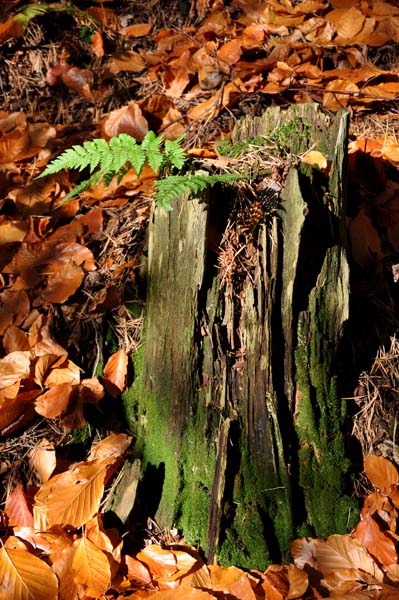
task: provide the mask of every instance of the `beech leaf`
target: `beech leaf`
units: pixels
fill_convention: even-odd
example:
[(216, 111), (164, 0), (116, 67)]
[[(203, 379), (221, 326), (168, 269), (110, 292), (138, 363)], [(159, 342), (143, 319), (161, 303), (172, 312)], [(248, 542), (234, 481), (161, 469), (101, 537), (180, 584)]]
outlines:
[(110, 586), (111, 576), (110, 564), (105, 554), (87, 538), (83, 537), (74, 542), (75, 551), (72, 562), (73, 577), (75, 582), (83, 587), (85, 594), (90, 597), (97, 598), (105, 593)]
[(0, 584), (1, 600), (57, 600), (58, 596), (58, 581), (56, 576), (49, 565), (23, 548), (8, 548), (4, 547), (0, 549)]

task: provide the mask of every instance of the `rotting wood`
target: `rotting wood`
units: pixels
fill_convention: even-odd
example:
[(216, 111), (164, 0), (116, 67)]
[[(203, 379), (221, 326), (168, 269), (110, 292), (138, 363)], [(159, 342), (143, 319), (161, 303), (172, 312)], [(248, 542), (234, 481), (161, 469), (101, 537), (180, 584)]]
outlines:
[(343, 111), (331, 121), (314, 105), (298, 105), (289, 110), (269, 109), (262, 117), (241, 121), (233, 133), (233, 140), (267, 136), (295, 118), (300, 125), (291, 142), (297, 155), (313, 146), (327, 157), (331, 166), (329, 175), (293, 163), (281, 195), (282, 209), (259, 227), (256, 239), (249, 241), (246, 251), (252, 263), (238, 290), (228, 280), (221, 284), (213, 250), (207, 249), (207, 238), (214, 229), (225, 233), (232, 201), (227, 197), (213, 195), (207, 201), (178, 199), (171, 214), (156, 208), (150, 225), (148, 281), (144, 346), (134, 358), (136, 381), (126, 396), (126, 406), (137, 435), (136, 452), (153, 475), (153, 495), (158, 499), (152, 515), (162, 527), (179, 526), (190, 543), (200, 543), (210, 560), (256, 568), (287, 555), (289, 542), (297, 533), (322, 535), (346, 529), (342, 522), (352, 501), (345, 494), (344, 405), (338, 396), (334, 362), (343, 324), (348, 317), (349, 280), (345, 246), (345, 151), (348, 117)]

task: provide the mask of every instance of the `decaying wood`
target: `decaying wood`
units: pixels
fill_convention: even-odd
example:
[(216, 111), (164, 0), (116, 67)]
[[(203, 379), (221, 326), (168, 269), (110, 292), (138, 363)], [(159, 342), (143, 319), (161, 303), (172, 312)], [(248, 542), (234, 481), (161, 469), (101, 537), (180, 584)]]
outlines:
[(331, 121), (314, 105), (298, 105), (289, 110), (269, 109), (262, 117), (241, 121), (233, 131), (233, 141), (269, 135), (295, 118), (308, 125), (292, 137), (296, 155), (311, 147), (321, 150), (330, 163), (328, 174), (293, 161), (281, 194), (281, 209), (261, 225), (245, 250), (250, 261), (238, 287), (221, 277), (217, 267), (217, 252), (206, 243), (211, 231), (224, 236), (233, 199), (213, 194), (207, 199), (177, 200), (171, 214), (156, 208), (150, 227), (144, 347), (135, 358), (136, 379), (127, 401), (137, 435), (136, 451), (146, 469), (153, 469), (156, 504), (152, 514), (161, 526), (179, 526), (190, 543), (200, 543), (210, 559), (257, 568), (288, 553), (288, 543), (297, 533), (322, 535), (343, 530), (350, 501), (344, 494), (345, 460), (343, 440), (344, 410), (336, 388), (335, 358), (344, 323), (348, 317), (349, 281), (345, 244), (345, 150), (348, 116), (342, 111)]

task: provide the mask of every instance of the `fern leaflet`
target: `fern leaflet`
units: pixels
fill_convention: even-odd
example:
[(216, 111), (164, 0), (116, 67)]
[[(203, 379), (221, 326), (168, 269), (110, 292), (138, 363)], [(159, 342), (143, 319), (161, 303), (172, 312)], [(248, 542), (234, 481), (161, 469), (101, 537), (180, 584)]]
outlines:
[(173, 210), (170, 201), (179, 196), (185, 195), (196, 194), (218, 183), (228, 184), (238, 179), (248, 177), (248, 175), (234, 174), (208, 175), (204, 172), (193, 175), (185, 175), (169, 176), (164, 179), (160, 179), (155, 182), (156, 193), (155, 198), (157, 205), (168, 211)]

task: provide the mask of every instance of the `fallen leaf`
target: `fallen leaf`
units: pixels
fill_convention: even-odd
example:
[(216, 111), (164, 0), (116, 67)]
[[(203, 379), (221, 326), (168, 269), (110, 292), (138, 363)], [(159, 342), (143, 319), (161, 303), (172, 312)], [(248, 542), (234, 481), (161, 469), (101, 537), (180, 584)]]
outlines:
[(128, 357), (126, 353), (123, 349), (121, 349), (114, 353), (108, 360), (104, 368), (103, 375), (103, 382), (105, 388), (111, 396), (115, 398), (121, 394), (124, 390), (126, 385), (126, 377), (127, 373)]

